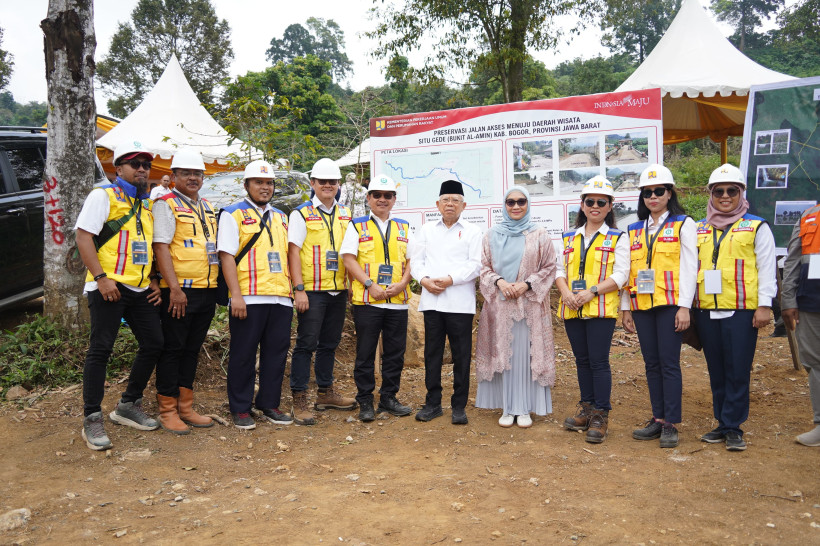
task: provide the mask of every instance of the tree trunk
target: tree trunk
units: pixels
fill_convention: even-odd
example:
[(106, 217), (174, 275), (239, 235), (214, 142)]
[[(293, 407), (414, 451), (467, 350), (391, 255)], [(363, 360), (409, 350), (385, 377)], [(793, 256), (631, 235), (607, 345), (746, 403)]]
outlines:
[(524, 59), (526, 55), (526, 40), (528, 23), (532, 9), (528, 0), (510, 0), (510, 47), (511, 53), (506, 63), (507, 77), (507, 86), (505, 92), (506, 102), (517, 102), (523, 100), (523, 75)]
[(44, 314), (63, 326), (77, 327), (88, 319), (88, 310), (82, 295), (85, 270), (79, 256), (73, 228), (86, 196), (91, 191), (94, 180), (96, 113), (93, 84), (95, 69), (94, 55), (96, 44), (93, 21), (93, 0), (49, 0), (48, 15), (40, 24), (44, 34), (44, 47), (49, 108), (48, 117), (47, 156), (44, 178), (45, 211), (44, 216), (44, 283)]

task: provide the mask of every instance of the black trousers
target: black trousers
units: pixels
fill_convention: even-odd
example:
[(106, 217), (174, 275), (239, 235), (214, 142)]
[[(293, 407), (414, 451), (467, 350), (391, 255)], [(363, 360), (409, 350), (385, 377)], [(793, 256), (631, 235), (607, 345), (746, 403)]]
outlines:
[(425, 346), (424, 350), (425, 364), (426, 406), (441, 406), (442, 393), (441, 376), (445, 343), (445, 338), (449, 339), (453, 362), (453, 393), (450, 406), (454, 409), (465, 409), (468, 399), (471, 357), (472, 353), (472, 327), (474, 315), (465, 313), (450, 313), (430, 310), (423, 312), (425, 328)]
[(611, 410), (611, 388), (612, 378), (609, 358), (612, 339), (616, 322), (615, 318), (600, 318), (582, 319), (576, 318), (566, 320), (564, 324), (575, 357), (581, 401), (592, 404), (599, 410)]
[(187, 301), (185, 316), (180, 318), (174, 318), (168, 310), (168, 303), (170, 299), (170, 289), (163, 289), (160, 315), (164, 338), (164, 347), (156, 367), (156, 386), (158, 394), (170, 397), (179, 397), (179, 387), (193, 389), (199, 353), (206, 336), (215, 312), (216, 288), (183, 288)]
[(141, 398), (160, 356), (163, 345), (163, 334), (160, 323), (159, 308), (147, 300), (150, 291), (136, 292), (116, 283), (122, 298), (116, 302), (105, 301), (98, 290), (88, 293), (88, 301), (91, 323), (90, 341), (83, 372), (83, 395), (85, 416), (101, 411), (101, 405), (104, 395), (107, 365), (123, 318), (127, 321), (138, 343), (138, 350), (132, 364), (127, 386), (121, 398), (125, 402), (133, 402)]
[(303, 313), (297, 313), (298, 319), (297, 336), (291, 362), (290, 381), (291, 390), (299, 392), (307, 390), (309, 384), (311, 359), (315, 351), (314, 368), (317, 387), (324, 388), (332, 386), (334, 379), (333, 375), (335, 359), (335, 352), (340, 342), (344, 323), (347, 304), (347, 291), (343, 290), (335, 296), (323, 291), (306, 291), (309, 302), (309, 309)]
[(354, 368), (354, 378), (357, 388), (356, 400), (360, 403), (372, 403), (375, 386), (375, 358), (379, 337), (383, 336), (382, 383), (379, 393), (383, 395), (395, 395), (399, 391), (401, 374), (404, 364), (408, 318), (408, 310), (387, 309), (370, 305), (353, 305), (353, 311), (357, 340), (357, 353)]

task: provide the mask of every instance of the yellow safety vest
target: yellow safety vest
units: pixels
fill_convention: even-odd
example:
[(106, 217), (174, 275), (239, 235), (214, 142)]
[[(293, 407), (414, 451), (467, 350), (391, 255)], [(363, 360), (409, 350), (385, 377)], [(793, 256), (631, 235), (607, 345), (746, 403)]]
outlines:
[[(305, 221), (307, 234), (300, 251), (303, 283), (306, 291), (333, 291), (346, 289), (345, 280), (345, 270), (339, 254), (338, 257), (338, 271), (328, 271), (326, 267), (326, 254), (329, 250), (338, 252), (351, 218), (350, 210), (341, 204), (337, 204), (332, 214), (324, 214), (309, 201), (295, 208)], [(331, 242), (331, 232), (333, 236)]]
[[(630, 243), (631, 266), (628, 284), (631, 310), (646, 310), (656, 307), (678, 304), (679, 294), (679, 280), (681, 249), (680, 236), (681, 227), (687, 215), (669, 215), (659, 230), (652, 249), (651, 266), (647, 265), (648, 251), (644, 220), (629, 225), (628, 232)], [(637, 294), (637, 278), (638, 270), (653, 269), (655, 273), (655, 290), (653, 294)], [(652, 242), (652, 235), (648, 239)]]
[[(755, 239), (758, 229), (765, 219), (746, 213), (742, 218), (729, 227), (728, 232), (718, 230), (702, 219), (697, 225), (698, 267), (697, 281), (698, 285), (697, 298), (693, 306), (701, 309), (722, 310), (733, 310), (754, 309), (758, 308), (758, 281), (755, 248)], [(721, 294), (705, 294), (705, 270), (717, 269), (721, 271)], [(717, 263), (713, 265), (713, 253), (718, 240), (719, 244)]]
[[(277, 209), (271, 208), (268, 223), (270, 234), (265, 228), (251, 248), (237, 265), (238, 279), (242, 296), (263, 295), (292, 297), (287, 255), (287, 216)], [(223, 213), (231, 214), (239, 227), (239, 249), (243, 248), (256, 233), (260, 231), (262, 214), (245, 200), (223, 208)], [(271, 259), (277, 257), (282, 272), (271, 272)]]
[[(190, 201), (186, 202), (175, 193), (171, 192), (159, 198), (165, 201), (170, 208), (176, 220), (175, 236), (169, 246), (175, 273), (180, 286), (186, 288), (215, 288), (218, 272), (218, 264), (209, 265), (206, 243), (210, 242), (216, 244), (217, 221), (211, 205), (206, 199), (201, 199), (199, 208), (193, 210), (189, 207)], [(160, 282), (160, 287), (167, 288), (168, 284), (163, 278)], [(208, 229), (207, 237), (203, 227), (203, 221)]]
[[(562, 237), (564, 248), (564, 263), (568, 282), (571, 286), (572, 281), (584, 278), (587, 282), (587, 288), (600, 284), (612, 275), (615, 262), (615, 250), (616, 244), (623, 232), (615, 229), (608, 229), (606, 236), (599, 233), (595, 234), (588, 250), (582, 276), (579, 270), (584, 250), (584, 236), (573, 231), (564, 233)], [(617, 318), (619, 307), (619, 290), (599, 295), (585, 305), (578, 311), (567, 308), (560, 298), (557, 316), (565, 320), (584, 317), (589, 318)]]
[[(359, 235), (359, 243), (357, 261), (367, 275), (375, 284), (378, 279), (379, 266), (388, 264), (392, 266), (392, 283), (396, 283), (401, 280), (405, 271), (407, 259), (407, 246), (409, 230), (409, 224), (404, 220), (393, 218), (389, 220), (390, 234), (383, 234), (387, 241), (383, 241), (378, 225), (368, 216), (356, 218), (352, 221)], [(397, 296), (386, 300), (375, 300), (371, 298), (369, 292), (362, 283), (354, 279), (352, 285), (352, 301), (354, 305), (393, 303), (400, 304), (405, 304), (410, 297), (407, 289)], [(388, 257), (385, 256), (385, 243), (388, 250)]]
[[(142, 198), (139, 213), (130, 218), (116, 234), (97, 251), (97, 256), (101, 266), (108, 278), (127, 285), (141, 288), (147, 286), (150, 282), (149, 275), (153, 258), (152, 246), (153, 230), (153, 217), (151, 213), (151, 200)], [(106, 222), (124, 217), (132, 211), (132, 203), (139, 201), (127, 195), (118, 184), (102, 185), (102, 189), (108, 194), (110, 210)], [(147, 265), (137, 265), (133, 264), (132, 245), (135, 241), (146, 243), (147, 251)], [(87, 271), (86, 282), (93, 282), (93, 275)], [(137, 228), (139, 217), (141, 230), (138, 234)]]

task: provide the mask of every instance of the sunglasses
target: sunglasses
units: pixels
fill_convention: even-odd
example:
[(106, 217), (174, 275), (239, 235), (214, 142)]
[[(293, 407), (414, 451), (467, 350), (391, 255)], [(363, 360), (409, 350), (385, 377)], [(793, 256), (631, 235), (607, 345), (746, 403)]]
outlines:
[(739, 188), (733, 187), (728, 188), (717, 188), (712, 190), (712, 195), (719, 198), (724, 197), (724, 193), (730, 197), (736, 197), (740, 192)]
[(125, 164), (129, 165), (132, 169), (137, 170), (141, 167), (146, 170), (150, 170), (152, 166), (152, 161), (141, 161), (137, 159), (130, 159), (120, 164)]
[(662, 196), (666, 193), (667, 189), (664, 187), (660, 187), (653, 190), (649, 189), (644, 189), (641, 194), (641, 198), (647, 199), (651, 198), (653, 194), (658, 197)]
[(334, 186), (336, 185), (340, 182), (336, 180), (330, 180), (316, 179), (316, 181), (320, 186), (325, 185)]
[(371, 197), (378, 200), (383, 198), (387, 200), (391, 200), (395, 197), (395, 193), (393, 192), (386, 192), (374, 191), (369, 194)]
[(514, 199), (507, 199), (505, 202), (506, 206), (510, 208), (515, 207), (513, 206), (518, 205), (519, 207), (523, 207), (526, 206), (528, 202), (526, 198), (521, 198), (516, 200)]
[(587, 198), (584, 202), (587, 207), (593, 207), (597, 204), (598, 208), (604, 208), (609, 202), (608, 200), (602, 199), (594, 200), (596, 199)]

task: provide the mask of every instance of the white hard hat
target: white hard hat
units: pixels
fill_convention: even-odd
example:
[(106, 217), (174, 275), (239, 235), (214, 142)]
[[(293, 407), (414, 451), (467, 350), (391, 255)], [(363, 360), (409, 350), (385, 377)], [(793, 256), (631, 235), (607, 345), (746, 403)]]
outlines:
[(256, 160), (247, 164), (244, 172), (243, 181), (252, 178), (275, 179), (274, 169), (267, 161), (261, 160)]
[(187, 148), (178, 149), (172, 159), (170, 167), (171, 170), (178, 169), (187, 169), (205, 171), (205, 167), (203, 159), (200, 153), (195, 150)]
[(368, 187), (368, 192), (377, 191), (387, 191), (396, 192), (396, 185), (392, 178), (385, 175), (378, 175), (371, 180)]
[(614, 189), (611, 181), (602, 176), (598, 175), (588, 180), (584, 185), (581, 191), (581, 197), (590, 194), (597, 194), (614, 197)]
[(147, 149), (143, 144), (138, 141), (124, 141), (117, 145), (114, 151), (113, 165), (118, 165), (120, 159), (127, 160), (145, 154), (150, 156), (153, 161), (154, 154)]
[(638, 187), (641, 188), (647, 186), (666, 184), (675, 185), (673, 175), (669, 169), (659, 164), (651, 164), (641, 173)]
[(311, 178), (321, 180), (340, 180), (342, 177), (340, 170), (335, 161), (329, 158), (321, 158), (314, 164), (310, 174)]
[(745, 188), (746, 186), (746, 179), (740, 170), (740, 169), (730, 164), (727, 163), (714, 170), (711, 174), (707, 187), (710, 187), (719, 183), (733, 183), (741, 185)]

